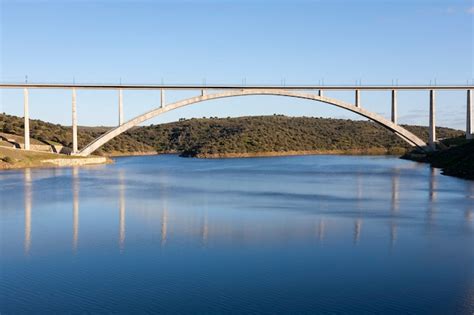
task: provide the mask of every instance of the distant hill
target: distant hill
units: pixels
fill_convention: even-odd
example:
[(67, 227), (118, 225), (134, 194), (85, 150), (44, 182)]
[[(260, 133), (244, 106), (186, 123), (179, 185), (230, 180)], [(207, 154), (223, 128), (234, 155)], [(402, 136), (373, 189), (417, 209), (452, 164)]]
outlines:
[[(409, 147), (403, 140), (373, 122), (307, 117), (289, 117), (280, 115), (231, 118), (216, 118), (182, 119), (177, 122), (133, 128), (104, 145), (96, 154), (126, 154), (155, 151), (159, 153), (178, 153), (184, 156), (208, 157), (258, 155), (262, 153), (280, 153), (291, 152), (296, 154), (328, 151), (336, 153), (352, 152), (363, 153), (404, 153)], [(68, 147), (72, 145), (71, 128), (38, 120), (31, 120), (30, 127), (32, 138), (48, 143), (52, 141)], [(23, 135), (23, 118), (0, 113), (0, 132)], [(78, 127), (80, 149), (110, 128), (104, 127)], [(462, 131), (446, 128), (437, 128), (437, 135), (441, 138), (451, 138), (463, 135)], [(417, 126), (403, 126), (426, 141), (428, 137), (428, 128)]]
[[(205, 156), (225, 155), (231, 153), (247, 153), (301, 151), (352, 151), (357, 150), (368, 153), (372, 150), (376, 153), (384, 152), (400, 152), (409, 148), (408, 144), (392, 133), (372, 122), (308, 117), (290, 117), (279, 115), (271, 116), (257, 116), (233, 118), (207, 118), (183, 120), (178, 122), (138, 128), (128, 134), (133, 138), (143, 142), (159, 151), (176, 151), (185, 156)], [(427, 141), (428, 138), (428, 127), (404, 126), (411, 131)], [(464, 133), (448, 128), (437, 128), (439, 137), (455, 137)]]

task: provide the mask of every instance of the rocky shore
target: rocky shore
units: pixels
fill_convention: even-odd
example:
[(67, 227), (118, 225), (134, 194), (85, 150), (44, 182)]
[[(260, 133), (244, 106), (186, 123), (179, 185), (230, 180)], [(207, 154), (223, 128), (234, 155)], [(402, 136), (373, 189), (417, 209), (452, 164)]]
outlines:
[(216, 153), (208, 154), (186, 155), (180, 155), (186, 157), (206, 158), (210, 159), (215, 158), (235, 158), (258, 157), (290, 156), (307, 155), (400, 155), (406, 152), (402, 147), (398, 150), (389, 150), (385, 148), (371, 148), (369, 149), (361, 149), (339, 150), (305, 150), (297, 151), (299, 150), (279, 151), (262, 152), (230, 153)]
[(419, 162), (429, 163), (432, 167), (441, 168), (443, 174), (471, 180), (474, 180), (474, 140), (470, 140), (462, 144), (450, 147), (447, 149), (434, 152), (427, 154), (416, 150), (406, 154), (402, 158)]

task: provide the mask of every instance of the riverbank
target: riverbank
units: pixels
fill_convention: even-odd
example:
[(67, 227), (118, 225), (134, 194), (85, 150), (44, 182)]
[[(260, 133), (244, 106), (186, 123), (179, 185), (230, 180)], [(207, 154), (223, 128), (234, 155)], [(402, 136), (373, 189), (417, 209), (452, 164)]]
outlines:
[(0, 147), (0, 170), (47, 167), (58, 167), (79, 166), (103, 164), (108, 164), (114, 162), (109, 158), (101, 156), (81, 157), (35, 151), (28, 151), (11, 148)]
[(148, 156), (153, 155), (164, 154), (166, 153), (159, 153), (155, 151), (136, 152), (121, 152), (115, 151), (117, 152), (109, 152), (103, 155), (104, 156), (111, 158), (118, 157), (138, 156)]
[[(141, 152), (112, 152), (104, 156), (81, 157), (36, 151), (26, 151), (12, 148), (0, 147), (0, 170), (28, 168), (53, 167), (84, 166), (84, 165), (105, 164), (113, 163), (113, 157), (142, 156), (169, 154), (174, 154), (178, 155), (179, 153), (175, 151), (157, 152), (153, 151)], [(295, 150), (285, 151), (249, 152), (245, 153), (220, 153), (216, 154), (180, 155), (181, 157), (185, 157), (207, 159), (232, 158), (268, 157), (287, 156), (310, 155), (401, 155), (407, 152), (402, 148), (395, 149), (377, 148), (370, 148), (368, 149), (330, 150), (307, 150), (297, 151)]]
[(389, 149), (383, 148), (371, 148), (367, 149), (359, 149), (337, 150), (306, 150), (272, 151), (256, 152), (234, 153), (218, 153), (206, 154), (186, 155), (182, 154), (181, 156), (186, 157), (191, 157), (207, 159), (232, 158), (262, 157), (287, 156), (310, 155), (397, 155), (399, 156), (406, 153), (406, 150), (403, 148)]
[(474, 180), (474, 139), (456, 146), (451, 147), (445, 150), (433, 152), (426, 154), (415, 150), (402, 156), (402, 158), (414, 161), (428, 163), (433, 167), (437, 168), (441, 168), (443, 174), (446, 175), (453, 176), (465, 179)]

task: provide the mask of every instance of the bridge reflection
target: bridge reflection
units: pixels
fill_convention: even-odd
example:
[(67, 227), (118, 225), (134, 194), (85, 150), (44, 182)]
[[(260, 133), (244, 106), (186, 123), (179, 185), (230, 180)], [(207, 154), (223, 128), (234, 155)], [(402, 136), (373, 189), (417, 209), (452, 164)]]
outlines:
[(399, 203), (400, 205), (399, 197), (400, 199), (399, 193), (399, 189), (400, 189), (399, 185), (400, 175), (398, 169), (392, 176), (392, 186), (391, 184), (392, 189), (391, 204), (391, 208), (390, 212), (391, 212), (390, 235), (390, 245), (392, 249), (396, 243), (397, 237), (397, 220), (399, 213)]
[(24, 201), (25, 213), (24, 217), (25, 217), (24, 223), (25, 227), (24, 232), (24, 251), (26, 255), (29, 255), (31, 247), (31, 222), (32, 200), (32, 188), (31, 173), (31, 169), (28, 168), (24, 170)]
[(363, 195), (362, 190), (363, 192), (363, 186), (361, 174), (358, 173), (357, 176), (356, 180), (357, 188), (356, 198), (357, 202), (356, 201), (357, 214), (358, 212), (357, 217), (354, 223), (354, 233), (353, 244), (356, 245), (359, 243), (360, 239), (361, 232), (362, 226), (362, 206), (361, 204)]
[(75, 166), (72, 170), (72, 180), (73, 202), (73, 228), (72, 247), (73, 253), (77, 252), (79, 237), (79, 189), (80, 185), (79, 174), (79, 168)]
[[(170, 222), (174, 230), (173, 237), (193, 236), (203, 246), (207, 246), (209, 242), (229, 237), (233, 240), (247, 241), (298, 236), (307, 237), (311, 235), (322, 243), (327, 237), (328, 230), (341, 228), (332, 224), (340, 219), (327, 214), (330, 210), (326, 202), (321, 203), (319, 207), (320, 212), (313, 213), (314, 219), (308, 224), (304, 222), (294, 222), (301, 225), (301, 230), (288, 231), (285, 224), (275, 228), (264, 223), (256, 224), (254, 222), (242, 220), (236, 224), (232, 222), (215, 222), (215, 216), (211, 215), (211, 222), (207, 208), (192, 214), (192, 219), (182, 216), (183, 212), (170, 211), (164, 195), (161, 210), (157, 211), (155, 204), (150, 210), (150, 222), (155, 220), (153, 216), (159, 213), (159, 217), (155, 221), (160, 227), (160, 246), (164, 247), (170, 240)], [(399, 230), (401, 187), (401, 175), (400, 171), (395, 171), (391, 177), (391, 190), (389, 194), (390, 206), (385, 210), (376, 214), (387, 217), (389, 246), (393, 248), (397, 242)], [(30, 255), (32, 244), (32, 198), (34, 190), (34, 184), (33, 175), (31, 169), (25, 169), (23, 173), (24, 191), (24, 255)], [(372, 216), (370, 207), (366, 209), (364, 186), (363, 180), (360, 176), (355, 182), (356, 212), (353, 216), (352, 235), (352, 241), (354, 245), (360, 244), (365, 221)], [(78, 250), (80, 234), (80, 188), (81, 184), (79, 168), (71, 168), (72, 208), (72, 251), (75, 255)], [(126, 173), (122, 170), (117, 174), (118, 218), (118, 247), (121, 253), (125, 251), (127, 207), (126, 203), (127, 189)], [(435, 221), (437, 207), (439, 174), (437, 170), (431, 169), (429, 175), (429, 180), (427, 192), (429, 202), (424, 220), (426, 227), (431, 230)], [(467, 185), (465, 196), (471, 201), (462, 212), (462, 219), (468, 229), (472, 229), (472, 223), (474, 216), (474, 185)], [(351, 217), (343, 214), (340, 218), (346, 222)], [(200, 219), (195, 218), (200, 215)]]
[(119, 174), (119, 246), (120, 252), (123, 252), (125, 247), (125, 243), (126, 231), (125, 232), (126, 224), (126, 216), (125, 193), (126, 188), (125, 184), (125, 180), (124, 171), (120, 169)]
[(426, 221), (428, 230), (429, 229), (431, 229), (434, 223), (436, 211), (437, 191), (438, 185), (437, 180), (438, 182), (437, 173), (438, 171), (434, 168), (430, 168), (429, 185), (429, 196), (427, 213), (427, 217)]
[(324, 218), (321, 218), (319, 222), (318, 235), (318, 239), (320, 242), (324, 240), (325, 234), (325, 227), (326, 223)]
[(470, 200), (472, 201), (468, 206), (466, 209), (465, 214), (465, 220), (468, 224), (473, 221), (474, 217), (474, 184), (470, 184), (472, 185), (467, 186), (466, 197)]
[(164, 206), (162, 211), (161, 218), (161, 239), (160, 243), (162, 247), (166, 244), (167, 239), (168, 227), (168, 211), (166, 206)]

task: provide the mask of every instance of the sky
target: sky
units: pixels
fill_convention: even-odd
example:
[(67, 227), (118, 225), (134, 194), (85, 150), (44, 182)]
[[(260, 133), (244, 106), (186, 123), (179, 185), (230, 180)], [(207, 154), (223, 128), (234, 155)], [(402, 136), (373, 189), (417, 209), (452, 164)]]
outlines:
[[(319, 84), (354, 84), (357, 80), (364, 84), (434, 84), (474, 84), (474, 0), (299, 0), (273, 1), (201, 0), (148, 1), (100, 0), (50, 1), (46, 0), (24, 1), (0, 0), (0, 82), (29, 82), (86, 83), (104, 83), (243, 84)], [(218, 117), (277, 114), (356, 119), (360, 117), (347, 111), (319, 102), (272, 96), (248, 96), (201, 103), (167, 113), (146, 123), (159, 123), (194, 117)], [(79, 91), (77, 97), (79, 124), (111, 126), (118, 123), (118, 96), (116, 91)], [(30, 117), (67, 125), (71, 125), (71, 92), (59, 90), (31, 90), (30, 95)], [(437, 94), (437, 125), (465, 129), (466, 91), (444, 91)], [(399, 92), (399, 123), (428, 125), (428, 92)], [(160, 105), (159, 91), (124, 91), (124, 119), (130, 119)], [(388, 118), (390, 114), (390, 92), (365, 92), (361, 94), (361, 105)], [(23, 116), (23, 95), (21, 90), (0, 90), (0, 112)], [(193, 92), (166, 92), (166, 101), (170, 102), (199, 93)], [(327, 92), (326, 95), (353, 102), (354, 94), (347, 92)]]

